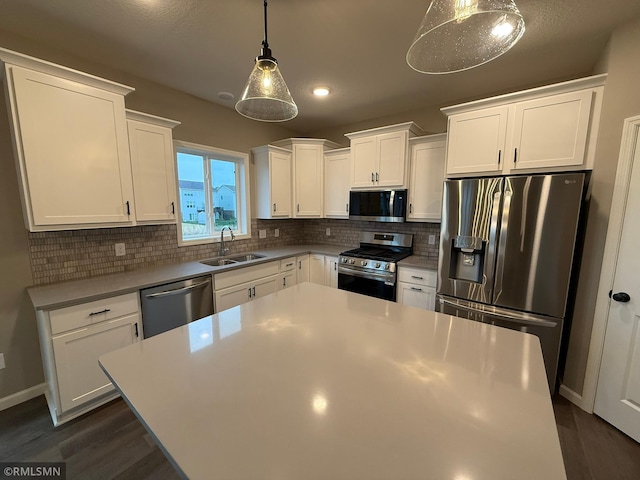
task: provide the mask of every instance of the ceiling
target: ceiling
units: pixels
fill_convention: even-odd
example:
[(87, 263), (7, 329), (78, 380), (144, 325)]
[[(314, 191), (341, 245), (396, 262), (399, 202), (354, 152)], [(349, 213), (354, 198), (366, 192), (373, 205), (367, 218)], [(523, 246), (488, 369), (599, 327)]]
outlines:
[[(610, 4), (601, 0), (515, 0), (526, 22), (526, 31), (520, 42), (503, 56), (482, 66), (463, 72), (444, 75), (428, 75), (417, 73), (406, 64), (405, 55), (429, 4), (428, 0), (270, 0), (268, 10), (268, 37), (270, 46), (299, 109), (299, 116), (285, 125), (301, 135), (420, 108), (438, 107), (590, 74), (605, 47), (611, 32), (619, 25), (640, 16), (640, 0), (616, 0)], [(238, 98), (260, 49), (263, 33), (263, 6), (260, 0), (0, 0), (0, 28), (70, 53), (189, 93), (231, 108), (235, 102), (218, 98), (219, 92), (229, 92)], [(310, 91), (317, 85), (328, 85), (333, 94), (323, 99), (314, 98)]]

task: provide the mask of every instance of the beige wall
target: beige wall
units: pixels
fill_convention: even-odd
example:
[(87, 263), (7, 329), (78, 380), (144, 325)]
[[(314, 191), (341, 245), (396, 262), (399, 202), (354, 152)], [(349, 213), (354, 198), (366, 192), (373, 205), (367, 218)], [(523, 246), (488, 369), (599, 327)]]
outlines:
[[(25, 292), (25, 287), (33, 285), (26, 231), (23, 223), (8, 123), (3, 97), (0, 106), (0, 226), (0, 353), (4, 353), (7, 368), (0, 371), (0, 399), (43, 382), (43, 377), (35, 317)], [(238, 115), (234, 110), (216, 105), (184, 93), (77, 58), (44, 45), (35, 44), (29, 40), (0, 31), (0, 46), (19, 52), (86, 72), (134, 87), (136, 91), (126, 97), (127, 108), (174, 119), (183, 123), (174, 130), (174, 138), (236, 151), (247, 152), (253, 147), (279, 139), (296, 136), (296, 133), (280, 125), (252, 121)]]
[(596, 67), (596, 73), (607, 72), (608, 76), (606, 84), (594, 169), (592, 179), (592, 196), (587, 225), (585, 245), (578, 286), (576, 305), (563, 381), (564, 385), (578, 394), (582, 393), (602, 259), (618, 158), (624, 119), (640, 114), (640, 19), (620, 27), (614, 32), (600, 62)]

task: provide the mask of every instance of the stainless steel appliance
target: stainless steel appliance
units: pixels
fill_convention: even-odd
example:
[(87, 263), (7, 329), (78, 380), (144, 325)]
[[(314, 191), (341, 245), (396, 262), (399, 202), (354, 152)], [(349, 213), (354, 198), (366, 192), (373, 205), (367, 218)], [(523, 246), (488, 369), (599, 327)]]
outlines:
[(143, 333), (145, 339), (196, 320), (213, 314), (213, 293), (211, 276), (202, 276), (182, 281), (151, 287), (140, 291), (142, 313)]
[(535, 334), (540, 338), (550, 389), (555, 390), (559, 351), (569, 301), (573, 261), (580, 216), (585, 194), (585, 174), (581, 173), (558, 174), (451, 180), (445, 181), (444, 192), (436, 309), (441, 312)]
[(363, 231), (360, 235), (360, 247), (340, 253), (338, 268), (338, 288), (349, 291), (392, 301), (396, 301), (396, 283), (397, 273), (396, 262), (412, 254), (413, 234), (370, 232)]
[(351, 219), (384, 222), (404, 222), (406, 216), (407, 190), (393, 190), (381, 191), (350, 191), (349, 202), (349, 218)]

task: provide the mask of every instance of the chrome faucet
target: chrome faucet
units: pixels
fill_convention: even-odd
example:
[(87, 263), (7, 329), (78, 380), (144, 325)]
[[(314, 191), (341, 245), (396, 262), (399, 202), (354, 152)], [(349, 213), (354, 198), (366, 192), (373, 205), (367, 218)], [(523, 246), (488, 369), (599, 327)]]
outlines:
[(226, 226), (222, 228), (220, 238), (220, 249), (219, 254), (220, 256), (224, 256), (229, 250), (229, 248), (225, 248), (224, 237), (224, 233), (225, 229), (228, 229), (230, 233), (231, 237), (231, 242), (235, 241), (235, 236), (232, 230), (229, 226)]

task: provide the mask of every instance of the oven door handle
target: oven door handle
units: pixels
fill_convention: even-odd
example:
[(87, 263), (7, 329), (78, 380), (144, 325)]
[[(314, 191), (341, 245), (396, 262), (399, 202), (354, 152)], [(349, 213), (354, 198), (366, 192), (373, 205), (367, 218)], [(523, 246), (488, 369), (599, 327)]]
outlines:
[(341, 274), (361, 277), (374, 280), (383, 281), (390, 285), (395, 285), (395, 276), (392, 274), (378, 273), (361, 271), (361, 270), (354, 269), (340, 265), (338, 268), (338, 273)]

